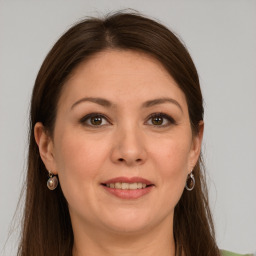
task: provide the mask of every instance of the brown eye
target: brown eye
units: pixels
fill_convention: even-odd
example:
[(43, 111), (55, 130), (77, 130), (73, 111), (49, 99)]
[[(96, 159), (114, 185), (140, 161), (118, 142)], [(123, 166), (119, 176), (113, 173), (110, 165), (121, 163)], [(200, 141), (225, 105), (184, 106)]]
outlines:
[(102, 117), (98, 116), (94, 116), (96, 117), (91, 117), (90, 121), (92, 125), (101, 125), (102, 123)]
[(90, 113), (92, 114), (89, 114), (82, 118), (80, 121), (83, 125), (93, 127), (97, 127), (97, 126), (99, 127), (104, 126), (110, 124), (110, 123), (107, 118), (103, 115), (95, 113)]
[(152, 124), (155, 125), (162, 125), (163, 123), (163, 117), (157, 116), (153, 117), (152, 118)]
[(149, 125), (154, 126), (161, 128), (162, 127), (166, 127), (171, 125), (175, 125), (177, 124), (175, 120), (170, 116), (166, 114), (162, 113), (155, 113), (151, 115), (150, 115), (146, 123)]

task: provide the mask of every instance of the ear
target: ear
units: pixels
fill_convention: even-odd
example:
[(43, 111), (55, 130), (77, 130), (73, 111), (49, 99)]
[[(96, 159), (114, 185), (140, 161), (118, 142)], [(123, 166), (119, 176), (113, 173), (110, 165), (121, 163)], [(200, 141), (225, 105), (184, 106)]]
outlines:
[(56, 166), (56, 165), (53, 152), (54, 147), (53, 146), (53, 142), (51, 137), (50, 137), (42, 123), (38, 122), (37, 122), (34, 128), (34, 132), (35, 140), (38, 146), (40, 155), (43, 162), (47, 170), (53, 174), (57, 175)]
[(188, 170), (189, 174), (191, 171), (195, 166), (199, 158), (201, 150), (202, 140), (203, 140), (204, 124), (203, 120), (201, 120), (198, 125), (198, 133), (194, 135), (193, 135), (190, 152), (189, 161), (189, 165), (190, 169)]

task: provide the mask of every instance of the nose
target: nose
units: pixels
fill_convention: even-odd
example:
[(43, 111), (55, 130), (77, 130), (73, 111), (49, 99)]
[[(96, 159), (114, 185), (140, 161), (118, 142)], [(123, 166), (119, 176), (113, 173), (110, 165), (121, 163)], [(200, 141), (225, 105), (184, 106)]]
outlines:
[(144, 140), (142, 135), (138, 127), (133, 127), (135, 128), (125, 128), (127, 129), (120, 128), (118, 129), (113, 140), (114, 141), (112, 150), (111, 155), (111, 161), (117, 164), (124, 164), (128, 166), (134, 166), (143, 164), (146, 160), (147, 156)]

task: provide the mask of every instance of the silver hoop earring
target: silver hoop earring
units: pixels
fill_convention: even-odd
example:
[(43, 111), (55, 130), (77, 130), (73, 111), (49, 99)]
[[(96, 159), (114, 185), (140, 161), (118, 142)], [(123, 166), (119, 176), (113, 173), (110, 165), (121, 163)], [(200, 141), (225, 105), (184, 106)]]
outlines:
[(186, 183), (186, 186), (185, 186), (188, 191), (192, 191), (194, 189), (195, 185), (195, 179), (193, 174), (192, 172), (188, 175)]
[(58, 185), (58, 180), (57, 176), (53, 176), (53, 174), (49, 172), (49, 178), (47, 182), (47, 186), (49, 190), (55, 190)]

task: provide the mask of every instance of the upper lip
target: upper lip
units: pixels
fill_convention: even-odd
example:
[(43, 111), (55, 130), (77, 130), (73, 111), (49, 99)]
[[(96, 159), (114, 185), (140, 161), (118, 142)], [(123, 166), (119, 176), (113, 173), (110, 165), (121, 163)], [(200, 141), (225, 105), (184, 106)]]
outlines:
[(121, 183), (142, 183), (148, 185), (153, 185), (153, 183), (148, 180), (141, 177), (115, 177), (117, 178), (110, 179), (106, 181), (102, 182), (102, 184), (107, 184), (120, 182)]

